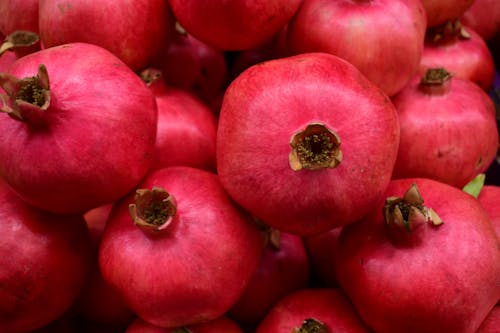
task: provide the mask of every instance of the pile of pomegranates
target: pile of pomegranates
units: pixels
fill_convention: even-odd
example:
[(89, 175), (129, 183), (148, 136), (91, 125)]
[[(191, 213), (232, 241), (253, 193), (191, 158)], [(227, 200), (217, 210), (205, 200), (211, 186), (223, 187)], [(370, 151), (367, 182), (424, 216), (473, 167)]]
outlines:
[(84, 0), (2, 0), (0, 8), (0, 328), (4, 333), (255, 333), (499, 333), (500, 322), (500, 0), (278, 0), (231, 1), (215, 0), (149, 0), (92, 2)]

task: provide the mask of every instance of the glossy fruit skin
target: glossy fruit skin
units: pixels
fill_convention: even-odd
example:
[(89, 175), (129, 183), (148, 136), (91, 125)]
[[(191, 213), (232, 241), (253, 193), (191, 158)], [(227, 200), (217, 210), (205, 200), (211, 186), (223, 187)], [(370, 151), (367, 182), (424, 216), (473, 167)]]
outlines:
[(377, 332), (437, 332), (444, 333), (475, 332), (483, 320), (500, 298), (500, 250), (498, 238), (494, 234), (488, 215), (475, 198), (461, 190), (433, 180), (418, 178), (409, 178), (391, 182), (384, 197), (402, 196), (412, 183), (416, 183), (426, 206), (432, 208), (445, 223), (438, 226), (423, 225), (420, 233), (409, 232), (407, 240), (389, 237), (382, 212), (383, 199), (374, 211), (358, 222), (344, 227), (338, 241), (336, 264), (337, 275), (340, 285), (349, 297), (365, 323)]
[(115, 56), (101, 47), (83, 43), (73, 43), (42, 50), (18, 59), (10, 68), (9, 73), (18, 78), (35, 76), (40, 63), (46, 66), (50, 80), (51, 100), (47, 110), (40, 112), (41, 116), (37, 122), (19, 121), (4, 115), (0, 123), (1, 141), (10, 143), (0, 145), (0, 175), (23, 199), (40, 208), (59, 213), (82, 213), (93, 208), (113, 201), (128, 193), (141, 179), (149, 169), (156, 137), (157, 109), (154, 95), (134, 72)]
[(279, 240), (279, 244), (274, 245), (270, 242), (268, 242), (263, 252), (261, 260), (247, 287), (236, 303), (228, 312), (227, 316), (243, 326), (256, 326), (274, 304), (277, 301), (292, 291), (305, 288), (308, 286), (310, 275), (309, 261), (305, 251), (304, 244), (301, 237), (295, 235), (284, 233), (280, 233)]
[(312, 289), (308, 288), (291, 292), (276, 303), (266, 316), (260, 323), (255, 332), (258, 333), (288, 333), (293, 332), (293, 329), (300, 326), (305, 319), (313, 318), (320, 321), (326, 325), (328, 332), (336, 332), (369, 333), (368, 328), (364, 325), (352, 306), (346, 296), (340, 289), (334, 288), (322, 288)]
[(427, 24), (429, 27), (433, 27), (443, 23), (449, 20), (453, 20), (461, 17), (466, 10), (474, 3), (474, 0), (443, 0), (439, 1), (431, 0), (421, 0), (426, 12), (427, 20)]
[(399, 151), (394, 170), (393, 178), (423, 177), (435, 179), (453, 186), (461, 188), (478, 174), (484, 172), (494, 160), (498, 145), (498, 132), (495, 119), (495, 108), (489, 96), (478, 86), (470, 81), (454, 77), (443, 86), (443, 92), (422, 90), (420, 83), (421, 77), (417, 75), (408, 86), (391, 100), (397, 109), (401, 127)]
[(379, 0), (359, 1), (343, 0), (339, 1), (319, 0), (304, 0), (297, 13), (288, 25), (288, 45), (292, 53), (317, 52), (327, 52), (338, 56), (348, 61), (357, 67), (366, 77), (379, 86), (387, 94), (391, 96), (398, 92), (411, 78), (417, 70), (422, 52), (426, 26), (426, 19), (423, 7), (420, 1), (410, 0)]
[(488, 93), (492, 87), (495, 71), (493, 57), (484, 39), (470, 27), (464, 25), (463, 27), (470, 36), (470, 38), (462, 38), (458, 36), (452, 36), (434, 42), (431, 35), (426, 39), (419, 67), (418, 74), (423, 75), (428, 68), (443, 67), (456, 77), (470, 80), (482, 87)]
[(240, 1), (204, 0), (168, 0), (174, 15), (186, 31), (198, 39), (221, 50), (242, 50), (254, 48), (270, 40), (280, 29), (284, 27), (295, 13), (302, 0), (244, 0)]
[(3, 255), (0, 259), (0, 320), (0, 331), (13, 333), (30, 331), (41, 327), (55, 320), (65, 312), (76, 299), (84, 283), (91, 264), (91, 241), (84, 222), (81, 216), (65, 216), (52, 214), (38, 209), (27, 204), (14, 194), (2, 181), (0, 187), (0, 198), (2, 202), (0, 210), (0, 217), (4, 223), (0, 224), (1, 237), (0, 244), (0, 251)]
[(484, 185), (479, 194), (478, 199), (481, 204), (488, 214), (498, 237), (500, 238), (500, 186), (496, 185)]
[[(231, 83), (226, 92), (219, 117), (216, 152), (218, 173), (224, 187), (233, 199), (255, 216), (272, 227), (290, 233), (304, 235), (322, 232), (338, 226), (353, 222), (370, 210), (374, 202), (383, 192), (392, 172), (399, 140), (399, 125), (396, 112), (390, 100), (352, 65), (337, 57), (326, 53), (311, 53), (269, 61), (250, 67)], [(301, 130), (312, 122), (320, 122), (335, 130), (340, 138), (344, 159), (337, 167), (317, 170), (303, 169), (295, 172), (289, 165), (290, 139), (294, 133)], [(356, 188), (352, 187), (353, 182), (360, 184)], [(352, 105), (357, 105), (353, 113)]]
[(158, 112), (158, 121), (155, 147), (151, 169), (159, 169), (171, 166), (187, 166), (212, 171), (216, 171), (215, 152), (217, 125), (217, 118), (210, 108), (192, 93), (175, 87), (167, 86), (161, 79), (150, 86), (155, 95)]
[(194, 324), (215, 319), (223, 314), (236, 302), (256, 268), (262, 252), (262, 237), (249, 216), (233, 203), (220, 185), (217, 175), (200, 169), (179, 166), (152, 171), (137, 188), (148, 189), (161, 186), (177, 200), (177, 212), (167, 228), (156, 233), (149, 230), (144, 230), (135, 225), (129, 213), (129, 205), (133, 200), (133, 193), (114, 207), (102, 238), (99, 256), (100, 267), (105, 280), (120, 291), (129, 307), (144, 320), (161, 327), (174, 327)]
[(75, 0), (63, 3), (57, 0), (39, 0), (39, 30), (41, 41), (45, 47), (49, 47), (76, 42), (96, 44), (110, 51), (122, 60), (133, 70), (137, 70), (147, 67), (153, 60), (169, 43), (174, 30), (174, 20), (165, 0), (107, 1), (98, 3), (86, 0)]
[(500, 30), (500, 3), (495, 0), (475, 0), (472, 4), (463, 14), (460, 20), (463, 24), (472, 28), (486, 41), (491, 40)]
[(234, 322), (223, 316), (204, 323), (186, 326), (181, 328), (164, 328), (152, 325), (138, 318), (127, 327), (125, 333), (179, 333), (184, 331), (178, 329), (185, 329), (192, 333), (243, 333), (242, 329)]

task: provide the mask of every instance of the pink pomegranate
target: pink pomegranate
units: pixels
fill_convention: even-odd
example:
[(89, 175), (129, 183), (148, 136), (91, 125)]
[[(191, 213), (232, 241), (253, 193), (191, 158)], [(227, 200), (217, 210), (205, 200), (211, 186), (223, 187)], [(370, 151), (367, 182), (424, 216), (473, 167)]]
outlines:
[(9, 96), (2, 96), (1, 111), (8, 114), (0, 123), (0, 156), (0, 176), (25, 200), (38, 207), (58, 213), (82, 212), (113, 201), (127, 194), (144, 176), (151, 164), (156, 135), (157, 111), (154, 95), (136, 74), (112, 53), (93, 44), (74, 43), (46, 49), (18, 59), (9, 69), (8, 73), (0, 73), (0, 85)]
[(302, 0), (258, 0), (248, 1), (198, 0), (168, 0), (173, 12), (176, 18), (189, 34), (206, 43), (222, 50), (242, 50), (254, 48), (270, 40), (279, 30), (285, 26), (295, 13)]
[(57, 0), (39, 0), (39, 31), (42, 43), (45, 47), (49, 47), (76, 42), (82, 42), (98, 45), (110, 51), (122, 60), (133, 70), (138, 70), (149, 66), (153, 60), (170, 42), (174, 27), (174, 20), (165, 0), (138, 0), (130, 1), (110, 0), (98, 2), (83, 0), (75, 0), (64, 2)]
[(237, 300), (244, 290), (256, 268), (262, 252), (262, 236), (248, 215), (233, 203), (221, 186), (217, 175), (200, 169), (179, 166), (161, 169), (150, 173), (138, 187), (137, 191), (117, 203), (111, 213), (101, 241), (99, 261), (104, 279), (118, 290), (132, 310), (145, 321), (161, 327), (174, 327), (192, 325), (216, 319), (224, 314)]
[(218, 173), (224, 187), (233, 199), (252, 214), (272, 227), (285, 232), (301, 235), (319, 233), (338, 226), (354, 222), (368, 212), (387, 186), (395, 162), (399, 138), (399, 124), (394, 107), (385, 94), (363, 76), (354, 66), (334, 55), (323, 53), (310, 53), (265, 62), (248, 68), (230, 84), (225, 94), (219, 119), (216, 153)]
[(443, 23), (449, 20), (453, 20), (457, 19), (462, 16), (469, 7), (473, 4), (475, 0), (438, 0), (440, 1), (432, 0), (421, 0), (424, 7), (427, 18), (427, 24), (429, 27), (433, 27)]
[(319, 288), (315, 289), (309, 288), (291, 292), (276, 303), (261, 322), (257, 328), (256, 333), (296, 333), (335, 332), (366, 333), (370, 332), (358, 316), (352, 305), (346, 296), (340, 289), (331, 288)]
[(57, 215), (40, 210), (24, 202), (2, 182), (0, 182), (0, 199), (2, 203), (0, 207), (0, 231), (2, 235), (0, 246), (0, 282), (0, 331), (12, 333), (27, 332), (44, 326), (55, 320), (68, 310), (77, 297), (84, 283), (91, 264), (91, 241), (84, 222), (81, 216), (69, 215)]
[(446, 68), (453, 76), (470, 80), (482, 87), (485, 91), (489, 92), (492, 87), (495, 70), (493, 58), (486, 42), (471, 28), (463, 25), (458, 21), (449, 21), (445, 24), (428, 30), (418, 73), (423, 76), (427, 70), (431, 68), (442, 67)]
[(431, 178), (461, 188), (478, 174), (484, 172), (495, 158), (499, 140), (495, 116), (495, 108), (491, 99), (482, 89), (471, 81), (453, 77), (444, 68), (429, 69), (424, 77), (416, 76), (406, 88), (393, 98), (393, 102), (398, 112), (401, 129), (399, 150), (394, 170), (394, 178), (420, 177)]
[(490, 312), (482, 323), (478, 330), (474, 333), (497, 333), (500, 326), (500, 305), (496, 305)]
[(291, 52), (295, 53), (314, 52), (327, 52), (338, 56), (348, 61), (357, 67), (365, 76), (381, 88), (387, 94), (391, 96), (398, 92), (408, 82), (418, 69), (423, 47), (426, 25), (426, 17), (420, 0), (342, 0), (338, 1), (322, 0), (305, 0), (288, 26), (288, 44)]
[(174, 328), (164, 328), (156, 326), (146, 322), (139, 318), (134, 321), (126, 330), (125, 333), (243, 333), (242, 329), (233, 321), (225, 317), (220, 317), (210, 321), (198, 324)]
[[(167, 86), (160, 76), (148, 84), (155, 96), (158, 110), (158, 119), (155, 149), (153, 155), (152, 169), (160, 169), (165, 167), (183, 165), (212, 171), (216, 171), (215, 162), (215, 149), (217, 125), (217, 118), (210, 108), (192, 93), (175, 87)], [(147, 69), (150, 73), (155, 70)], [(145, 70), (143, 74), (148, 75)]]
[(391, 182), (385, 194), (385, 201), (381, 200), (373, 211), (359, 222), (343, 227), (337, 245), (336, 268), (338, 281), (353, 303), (365, 323), (377, 332), (407, 332), (474, 333), (500, 298), (500, 245), (486, 212), (475, 198), (460, 189), (433, 180), (421, 178), (408, 178)]
[(227, 316), (246, 327), (249, 326), (256, 326), (274, 304), (277, 301), (292, 291), (308, 287), (310, 275), (309, 263), (302, 239), (298, 236), (270, 229), (265, 233), (268, 235), (265, 248), (260, 262), (247, 287), (234, 306), (228, 311)]
[(472, 4), (463, 14), (460, 18), (460, 21), (466, 26), (470, 27), (480, 35), (484, 40), (489, 41), (494, 37), (496, 33), (500, 32), (500, 2), (496, 0), (474, 0)]

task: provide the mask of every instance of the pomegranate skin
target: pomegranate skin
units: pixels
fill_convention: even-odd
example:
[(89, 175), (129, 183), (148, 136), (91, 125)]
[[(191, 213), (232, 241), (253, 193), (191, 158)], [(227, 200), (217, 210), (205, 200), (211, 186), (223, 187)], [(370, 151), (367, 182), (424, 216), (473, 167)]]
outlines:
[(215, 151), (217, 124), (217, 120), (211, 109), (193, 94), (187, 91), (165, 85), (161, 79), (150, 86), (155, 95), (158, 111), (158, 122), (155, 149), (151, 169), (159, 169), (171, 166), (188, 166), (212, 171), (216, 171), (215, 160)]
[(334, 288), (320, 288), (316, 289), (304, 289), (295, 291), (290, 293), (277, 302), (260, 323), (255, 333), (286, 333), (295, 332), (294, 328), (301, 327), (304, 320), (313, 318), (326, 325), (326, 332), (367, 333), (371, 331), (364, 325), (345, 295), (340, 289)]
[(492, 185), (484, 185), (479, 194), (478, 199), (481, 204), (488, 214), (490, 218), (497, 235), (500, 239), (500, 186)]
[(342, 0), (338, 1), (322, 0), (304, 0), (297, 13), (289, 23), (287, 37), (289, 49), (292, 53), (317, 52), (327, 52), (338, 56), (348, 61), (357, 67), (366, 77), (379, 86), (387, 94), (391, 96), (398, 92), (412, 77), (417, 71), (423, 47), (426, 25), (426, 19), (423, 7), (419, 0), (366, 0), (362, 1)]
[(0, 226), (1, 237), (0, 248), (0, 284), (0, 331), (14, 333), (31, 331), (46, 325), (60, 317), (71, 305), (77, 297), (84, 283), (91, 264), (91, 241), (84, 222), (81, 216), (65, 216), (52, 214), (38, 209), (27, 204), (18, 197), (2, 182), (0, 186), (0, 198), (2, 202), (0, 210), (0, 217), (3, 222)]
[(433, 226), (429, 221), (416, 230), (400, 229), (402, 238), (391, 237), (390, 230), (386, 225), (382, 211), (384, 200), (380, 201), (376, 209), (359, 222), (343, 227), (338, 242), (336, 261), (337, 278), (341, 286), (353, 303), (365, 323), (377, 332), (405, 332), (474, 333), (500, 297), (500, 247), (487, 214), (475, 198), (460, 189), (432, 180), (420, 178), (409, 178), (391, 182), (384, 197), (401, 197), (414, 182), (417, 186), (426, 207), (432, 208), (445, 223)]
[(39, 0), (2, 0), (0, 3), (0, 33), (5, 36), (6, 36), (17, 30), (25, 30), (38, 33), (38, 6)]
[(148, 66), (159, 53), (169, 44), (173, 34), (174, 26), (174, 20), (165, 0), (140, 0), (128, 1), (110, 0), (98, 3), (90, 0), (73, 0), (69, 2), (62, 3), (58, 0), (39, 0), (39, 31), (41, 40), (45, 48), (69, 43), (80, 42), (98, 45), (108, 50), (117, 56), (133, 70), (138, 70)]
[(500, 29), (500, 3), (496, 0), (474, 0), (471, 6), (465, 11), (460, 20), (465, 25), (472, 28), (486, 41), (491, 40)]
[(487, 92), (489, 92), (493, 84), (495, 69), (493, 57), (486, 43), (480, 35), (472, 29), (464, 25), (463, 27), (470, 37), (468, 38), (463, 38), (457, 35), (443, 38), (442, 40), (434, 41), (432, 34), (426, 38), (418, 72), (421, 76), (430, 68), (443, 67), (449, 71), (455, 77), (467, 79), (477, 84)]
[(145, 321), (161, 327), (175, 327), (195, 324), (216, 319), (225, 313), (237, 300), (248, 283), (259, 262), (262, 250), (262, 236), (249, 216), (232, 203), (220, 184), (217, 175), (200, 169), (179, 166), (152, 171), (137, 188), (142, 189), (162, 188), (175, 198), (177, 205), (176, 213), (165, 229), (157, 231), (148, 230), (135, 225), (129, 213), (129, 204), (135, 201), (132, 194), (122, 200), (113, 209), (102, 238), (99, 256), (101, 271), (105, 280), (118, 290), (132, 310)]
[(272, 238), (267, 244), (265, 248), (260, 262), (247, 287), (234, 306), (228, 311), (227, 316), (235, 321), (245, 327), (253, 327), (257, 325), (274, 303), (292, 291), (308, 287), (310, 269), (302, 238), (298, 236), (280, 232), (279, 243), (273, 243)]
[(465, 11), (473, 4), (475, 0), (442, 0), (438, 1), (434, 0), (421, 0), (424, 7), (427, 18), (427, 23), (428, 27), (433, 27), (443, 23), (449, 20), (453, 20), (458, 18), (462, 16)]
[(136, 74), (113, 54), (98, 46), (82, 43), (73, 43), (42, 50), (18, 59), (10, 68), (9, 73), (17, 78), (34, 77), (40, 64), (46, 65), (50, 83), (51, 98), (48, 110), (37, 110), (41, 119), (18, 121), (5, 115), (0, 124), (1, 141), (8, 144), (0, 144), (0, 174), (14, 191), (29, 203), (46, 210), (61, 213), (81, 213), (98, 206), (114, 201), (128, 193), (143, 177), (151, 165), (156, 135), (157, 117), (157, 108), (154, 95)]
[[(399, 138), (399, 125), (396, 112), (390, 100), (352, 65), (334, 55), (323, 53), (311, 53), (273, 60), (250, 67), (230, 84), (224, 97), (220, 115), (216, 146), (216, 162), (221, 182), (233, 199), (255, 216), (272, 227), (285, 232), (301, 235), (308, 235), (325, 231), (334, 227), (354, 222), (370, 210), (387, 185), (395, 161)], [(294, 134), (315, 123), (321, 123), (336, 132), (340, 138), (343, 159), (335, 168), (309, 169), (305, 168), (296, 171), (290, 166), (291, 140)]]
[(168, 0), (174, 15), (186, 31), (198, 39), (221, 50), (242, 50), (254, 48), (270, 40), (280, 29), (284, 27), (295, 13), (302, 0), (251, 0), (234, 1), (212, 0)]
[(139, 318), (138, 318), (126, 329), (125, 333), (179, 333), (183, 332), (194, 333), (243, 333), (242, 329), (233, 321), (225, 317), (220, 317), (211, 321), (203, 323), (176, 328), (164, 328), (156, 326), (146, 322)]
[(497, 333), (500, 326), (500, 305), (496, 305), (490, 312), (479, 328), (475, 333)]
[(495, 117), (495, 107), (488, 95), (477, 85), (467, 80), (453, 77), (440, 87), (436, 87), (436, 91), (426, 91), (422, 89), (420, 76), (416, 76), (408, 86), (392, 99), (395, 106), (398, 111), (401, 129), (399, 150), (394, 170), (393, 178), (423, 177), (437, 180), (461, 188), (478, 174), (485, 172), (495, 158), (498, 145), (498, 132)]

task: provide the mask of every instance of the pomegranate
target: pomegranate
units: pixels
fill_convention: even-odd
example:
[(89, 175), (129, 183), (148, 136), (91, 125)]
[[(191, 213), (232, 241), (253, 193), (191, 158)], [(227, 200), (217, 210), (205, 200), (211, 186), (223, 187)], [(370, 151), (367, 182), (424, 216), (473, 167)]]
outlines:
[(262, 252), (262, 236), (248, 215), (237, 207), (226, 194), (219, 182), (217, 175), (200, 169), (178, 166), (154, 171), (145, 178), (136, 191), (117, 203), (112, 211), (101, 241), (99, 260), (103, 278), (120, 292), (131, 309), (147, 322), (162, 327), (178, 327), (213, 320), (222, 315), (235, 303), (244, 290), (256, 268)]
[(169, 85), (189, 91), (202, 99), (205, 103), (210, 104), (223, 90), (225, 86), (227, 78), (227, 66), (224, 54), (222, 51), (207, 44), (199, 40), (186, 32), (177, 24), (177, 29), (174, 34), (171, 43), (165, 51), (161, 53), (155, 63), (155, 67), (159, 68), (163, 74), (164, 81)]
[(39, 29), (38, 0), (2, 0), (0, 3), (0, 34), (6, 36), (17, 30), (23, 30), (38, 33)]
[(500, 305), (496, 305), (490, 312), (479, 328), (475, 333), (497, 333), (500, 326)]
[(83, 212), (95, 207), (114, 201), (131, 191), (145, 174), (150, 166), (156, 136), (157, 110), (154, 95), (136, 74), (114, 55), (103, 48), (90, 44), (74, 43), (46, 49), (18, 59), (9, 69), (9, 73), (0, 73), (0, 85), (8, 95), (2, 95), (1, 110), (11, 116), (0, 121), (0, 161), (0, 176), (25, 200), (38, 207), (58, 213)]
[(338, 283), (336, 277), (334, 261), (337, 242), (339, 236), (342, 228), (338, 227), (325, 232), (307, 237), (304, 240), (305, 246), (311, 265), (314, 281), (316, 283), (328, 287), (338, 287)]
[(278, 31), (284, 27), (296, 12), (302, 0), (258, 0), (248, 1), (198, 0), (168, 0), (174, 15), (187, 32), (204, 42), (222, 50), (244, 50), (256, 47), (270, 40)]
[(444, 68), (428, 69), (424, 77), (416, 76), (409, 85), (392, 99), (398, 112), (401, 128), (399, 149), (393, 175), (394, 178), (421, 177), (431, 178), (461, 188), (478, 174), (484, 172), (495, 158), (499, 140), (495, 117), (495, 108), (489, 96), (478, 86), (470, 81), (451, 76)]
[(91, 241), (84, 222), (81, 216), (69, 215), (56, 215), (36, 208), (24, 202), (2, 182), (0, 182), (0, 199), (3, 203), (0, 207), (0, 231), (2, 235), (0, 245), (0, 281), (0, 331), (12, 333), (25, 332), (45, 326), (63, 314), (76, 299), (83, 285), (90, 267), (91, 260)]
[(106, 204), (90, 210), (83, 215), (93, 241), (94, 251), (94, 255), (90, 274), (79, 296), (74, 305), (75, 311), (79, 317), (84, 320), (119, 328), (125, 328), (136, 316), (125, 303), (119, 292), (113, 288), (103, 279), (98, 262), (98, 250), (102, 234), (113, 205), (111, 204)]
[(449, 21), (445, 24), (428, 30), (418, 73), (422, 75), (430, 68), (443, 67), (447, 69), (453, 76), (470, 80), (482, 87), (485, 91), (489, 91), (492, 87), (495, 71), (493, 57), (485, 41), (472, 29), (463, 25), (458, 21)]
[(75, 42), (89, 43), (101, 46), (116, 55), (132, 69), (137, 70), (148, 66), (153, 60), (170, 42), (174, 27), (174, 20), (165, 0), (140, 0), (130, 1), (110, 0), (99, 3), (85, 0), (73, 0), (69, 2), (62, 2), (58, 0), (39, 0), (39, 31), (41, 40), (44, 46), (48, 47)]
[(489, 41), (494, 37), (496, 33), (500, 32), (500, 2), (496, 0), (474, 0), (472, 4), (463, 14), (459, 19), (467, 26), (473, 28), (484, 40)]
[[(390, 100), (352, 65), (338, 57), (324, 53), (310, 53), (265, 62), (248, 68), (230, 84), (223, 99), (217, 135), (216, 155), (218, 172), (223, 185), (233, 199), (255, 216), (272, 227), (282, 231), (299, 235), (308, 235), (325, 231), (334, 227), (354, 222), (368, 212), (387, 186), (395, 162), (399, 139), (399, 124), (396, 112)], [(356, 105), (356, 113), (351, 109)]]
[(236, 304), (230, 309), (227, 315), (245, 327), (252, 327), (257, 325), (274, 303), (292, 291), (308, 287), (309, 280), (309, 263), (301, 237), (276, 230), (269, 229), (265, 248), (260, 262), (248, 285)]
[(217, 125), (217, 120), (211, 109), (192, 93), (175, 87), (167, 86), (161, 78), (161, 73), (152, 69), (147, 69), (141, 73), (148, 77), (155, 72), (160, 76), (148, 83), (155, 96), (158, 110), (158, 120), (155, 150), (153, 156), (152, 169), (159, 169), (170, 166), (181, 165), (215, 171), (215, 148)]
[(421, 178), (408, 178), (392, 181), (388, 186), (385, 197), (369, 215), (355, 223), (344, 227), (339, 237), (335, 260), (338, 281), (353, 303), (365, 323), (377, 332), (405, 332), (474, 333), (500, 298), (500, 245), (486, 212), (475, 198), (461, 190), (438, 181)]
[[(9, 51), (5, 52), (0, 55), (0, 73), (3, 72), (7, 72), (11, 64), (14, 63), (17, 58), (18, 58), (15, 52)], [(0, 90), (0, 91), (1, 92), (4, 89)]]
[(438, 0), (440, 1), (432, 0), (420, 0), (425, 8), (425, 12), (427, 17), (427, 23), (428, 27), (433, 27), (437, 25), (441, 24), (449, 20), (454, 20), (462, 16), (465, 12), (476, 0)]
[(488, 214), (490, 218), (497, 235), (500, 239), (500, 186), (494, 185), (484, 185), (479, 193), (478, 199), (481, 204)]
[(7, 51), (14, 51), (17, 57), (21, 57), (23, 56), (40, 50), (40, 39), (38, 34), (28, 31), (21, 30), (17, 30), (12, 33), (6, 36), (3, 40), (3, 44), (0, 45), (0, 56)]
[(314, 52), (325, 52), (333, 54), (345, 59), (354, 65), (369, 79), (383, 89), (385, 93), (391, 96), (398, 92), (411, 78), (417, 71), (423, 48), (426, 25), (425, 13), (420, 0), (342, 0), (338, 1), (322, 0), (305, 0), (288, 26), (288, 44), (291, 52), (295, 53)]
[(138, 318), (126, 329), (125, 333), (243, 333), (242, 329), (233, 321), (225, 317), (220, 317), (210, 321), (198, 324), (174, 328), (164, 328), (153, 325)]
[(369, 333), (368, 328), (364, 325), (346, 296), (340, 289), (332, 288), (321, 288), (313, 289), (309, 288), (295, 291), (290, 293), (276, 303), (261, 322), (257, 328), (256, 333), (304, 333), (327, 332)]

